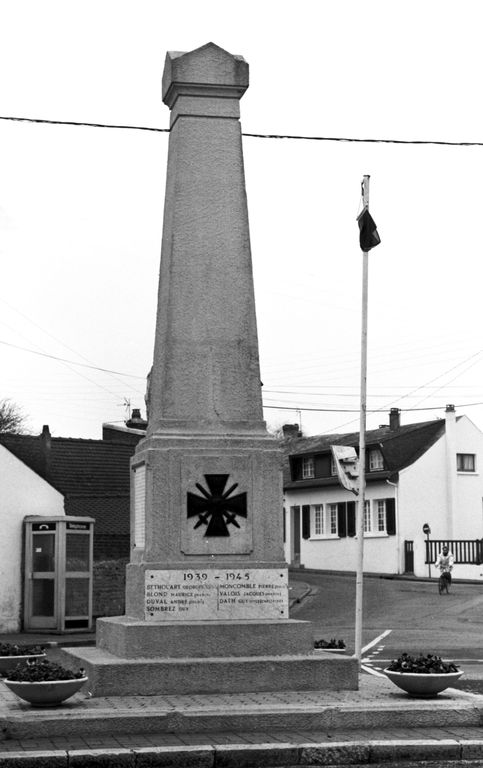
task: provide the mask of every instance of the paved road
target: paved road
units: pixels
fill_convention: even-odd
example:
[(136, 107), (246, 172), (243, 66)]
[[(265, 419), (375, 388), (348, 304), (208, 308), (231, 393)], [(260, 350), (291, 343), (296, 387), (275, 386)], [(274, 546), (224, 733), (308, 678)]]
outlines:
[[(364, 580), (363, 618), (363, 646), (367, 648), (363, 656), (369, 667), (377, 669), (404, 651), (419, 653), (435, 652), (460, 663), (483, 666), (483, 588), (480, 584), (454, 583), (449, 595), (438, 595), (437, 582), (397, 580), (367, 577)], [(343, 638), (352, 653), (354, 646), (355, 600), (355, 577), (300, 572), (300, 576), (291, 573), (291, 578), (299, 578), (312, 586), (312, 593), (291, 610), (291, 618), (310, 620), (314, 625), (314, 636), (318, 639)]]

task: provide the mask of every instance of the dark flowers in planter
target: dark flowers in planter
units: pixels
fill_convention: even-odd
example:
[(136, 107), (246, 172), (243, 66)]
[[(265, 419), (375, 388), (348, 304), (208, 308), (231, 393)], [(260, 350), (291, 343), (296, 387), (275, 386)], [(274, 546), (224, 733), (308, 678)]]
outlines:
[(331, 638), (329, 642), (323, 639), (314, 641), (314, 648), (327, 649), (345, 649), (346, 645), (344, 641), (340, 639)]
[(44, 653), (44, 647), (39, 645), (19, 645), (7, 643), (0, 643), (0, 657), (24, 656), (31, 655), (38, 655)]
[(42, 658), (38, 660), (27, 661), (18, 665), (8, 676), (9, 680), (20, 682), (42, 682), (81, 679), (85, 677), (85, 670), (82, 668), (76, 672)]
[(453, 673), (459, 671), (458, 667), (453, 662), (443, 662), (440, 656), (432, 654), (413, 656), (407, 653), (403, 653), (398, 659), (391, 662), (387, 669), (391, 671), (411, 673), (428, 674), (436, 674)]

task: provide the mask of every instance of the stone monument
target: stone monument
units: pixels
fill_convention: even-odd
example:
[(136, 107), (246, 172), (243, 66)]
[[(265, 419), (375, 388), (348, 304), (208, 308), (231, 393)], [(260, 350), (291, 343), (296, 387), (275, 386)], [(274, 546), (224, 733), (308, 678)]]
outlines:
[(170, 134), (154, 359), (149, 388), (149, 421), (146, 438), (139, 443), (132, 461), (131, 537), (132, 553), (126, 576), (126, 615), (97, 620), (97, 647), (71, 651), (87, 670), (93, 695), (112, 695), (338, 688), (357, 688), (356, 660), (314, 653), (311, 624), (288, 618), (288, 568), (283, 556), (281, 454), (277, 441), (269, 436), (263, 419), (256, 322), (239, 108), (239, 102), (248, 86), (248, 64), (210, 42), (191, 53), (167, 53), (162, 88), (163, 100), (171, 110)]

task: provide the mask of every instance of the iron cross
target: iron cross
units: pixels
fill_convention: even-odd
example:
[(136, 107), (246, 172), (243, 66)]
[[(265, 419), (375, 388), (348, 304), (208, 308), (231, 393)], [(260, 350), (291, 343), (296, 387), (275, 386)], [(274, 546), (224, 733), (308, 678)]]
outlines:
[(237, 482), (224, 491), (229, 475), (227, 474), (210, 474), (204, 475), (208, 491), (200, 484), (196, 482), (196, 486), (203, 496), (189, 492), (187, 494), (187, 514), (188, 518), (195, 516), (199, 518), (194, 527), (195, 530), (202, 525), (207, 525), (204, 536), (229, 536), (228, 524), (232, 524), (237, 528), (241, 528), (235, 516), (247, 518), (247, 496), (246, 492), (229, 497), (238, 486)]

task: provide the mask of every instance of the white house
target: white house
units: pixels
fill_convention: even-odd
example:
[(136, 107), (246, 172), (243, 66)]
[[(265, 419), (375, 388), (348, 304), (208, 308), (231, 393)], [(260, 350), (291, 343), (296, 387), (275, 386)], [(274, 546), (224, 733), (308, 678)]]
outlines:
[(2, 535), (0, 537), (0, 634), (19, 631), (21, 625), (23, 548), (22, 544), (23, 522), (26, 515), (55, 516), (64, 515), (64, 497), (44, 479), (8, 450), (0, 443), (0, 476), (3, 480), (0, 484), (0, 515)]
[[(366, 433), (366, 494), (364, 550), (364, 568), (366, 572), (390, 574), (414, 573), (417, 577), (427, 576), (443, 542), (448, 541), (456, 559), (454, 577), (483, 580), (483, 434), (467, 416), (456, 416), (454, 406), (447, 406), (445, 418), (401, 426), (399, 409), (390, 409), (390, 424)], [(284, 482), (285, 548), (287, 561), (295, 566), (332, 571), (355, 571), (357, 554), (356, 527), (357, 497), (340, 484), (332, 459), (330, 446), (334, 444), (358, 447), (359, 434), (353, 433), (308, 437), (293, 437), (285, 442), (287, 460)], [(423, 524), (428, 524), (431, 531), (428, 538), (423, 532)], [(434, 566), (430, 575), (436, 576)]]

